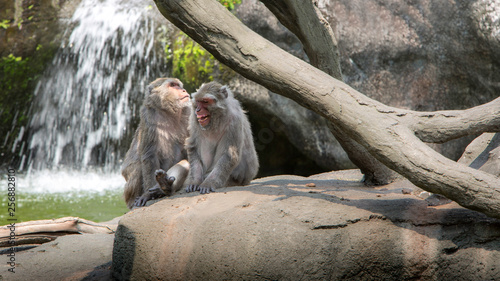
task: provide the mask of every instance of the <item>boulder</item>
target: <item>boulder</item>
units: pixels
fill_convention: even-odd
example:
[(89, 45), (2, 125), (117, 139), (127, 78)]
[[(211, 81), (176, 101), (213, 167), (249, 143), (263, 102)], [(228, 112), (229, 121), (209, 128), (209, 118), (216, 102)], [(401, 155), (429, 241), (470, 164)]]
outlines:
[(481, 135), (472, 142), (467, 147), (464, 153), (458, 162), (479, 170), (481, 170), (494, 175), (500, 178), (500, 133), (484, 133)]
[(150, 206), (133, 210), (122, 217), (116, 233), (113, 251), (113, 277), (119, 280), (228, 280), (236, 279), (255, 280), (375, 280), (440, 279), (453, 280), (495, 280), (500, 278), (500, 221), (451, 203), (439, 206), (431, 206), (419, 196), (421, 191), (405, 180), (376, 188), (365, 187), (361, 182), (361, 173), (355, 169), (306, 177), (292, 176), (276, 176), (254, 180), (249, 186), (224, 188), (207, 195), (181, 193), (158, 201)]

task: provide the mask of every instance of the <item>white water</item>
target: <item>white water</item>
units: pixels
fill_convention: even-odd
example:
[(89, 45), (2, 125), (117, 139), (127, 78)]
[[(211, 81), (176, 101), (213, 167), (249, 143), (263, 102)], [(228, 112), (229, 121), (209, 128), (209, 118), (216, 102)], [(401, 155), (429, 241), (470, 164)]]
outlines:
[[(39, 193), (69, 193), (82, 191), (96, 193), (106, 190), (112, 190), (123, 189), (125, 182), (124, 178), (118, 173), (83, 172), (71, 170), (57, 171), (34, 171), (26, 175), (20, 175), (16, 180), (18, 192), (29, 192), (30, 194)], [(7, 186), (6, 180), (1, 180), (2, 186)]]
[(160, 25), (154, 19), (159, 14), (152, 1), (128, 0), (82, 0), (69, 23), (62, 43), (51, 65), (39, 82), (36, 88), (29, 126), (30, 138), (25, 156), (26, 161), (21, 164), (20, 170), (28, 170), (26, 181), (33, 192), (48, 192), (73, 189), (89, 189), (98, 188), (93, 182), (108, 182), (110, 187), (114, 185), (120, 163), (129, 145), (130, 137), (135, 129), (131, 122), (141, 103), (146, 85), (157, 77), (164, 75), (164, 61), (160, 58), (161, 44), (155, 41), (155, 34), (163, 32)]

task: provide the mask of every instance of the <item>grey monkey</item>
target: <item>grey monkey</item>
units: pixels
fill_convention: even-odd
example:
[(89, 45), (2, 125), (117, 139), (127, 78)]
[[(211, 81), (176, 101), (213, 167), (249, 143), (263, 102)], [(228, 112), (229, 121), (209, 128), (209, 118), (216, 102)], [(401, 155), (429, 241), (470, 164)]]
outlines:
[(229, 88), (216, 82), (211, 82), (203, 85), (198, 91), (192, 94), (192, 101), (193, 111), (190, 117), (189, 130), (190, 135), (186, 142), (186, 148), (190, 165), (190, 169), (187, 181), (186, 192), (200, 191), (203, 195), (221, 187), (235, 185), (247, 185), (257, 174), (259, 167), (258, 157), (255, 149), (249, 121), (239, 102), (234, 97)]

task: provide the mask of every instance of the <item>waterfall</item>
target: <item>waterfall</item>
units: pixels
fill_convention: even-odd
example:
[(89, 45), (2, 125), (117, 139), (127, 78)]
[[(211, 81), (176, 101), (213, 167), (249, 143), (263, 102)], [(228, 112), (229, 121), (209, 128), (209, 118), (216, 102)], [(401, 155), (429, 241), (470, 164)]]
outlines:
[(157, 36), (166, 33), (166, 29), (156, 20), (159, 14), (152, 1), (114, 0), (82, 0), (69, 21), (60, 46), (51, 64), (40, 79), (34, 93), (34, 98), (28, 130), (30, 134), (26, 163), (21, 163), (21, 169), (26, 168), (30, 171), (50, 170), (55, 171), (65, 170), (84, 171), (96, 168), (102, 171), (117, 171), (129, 145), (136, 126), (138, 110), (142, 102), (147, 84), (156, 78), (165, 75), (165, 63), (162, 54), (163, 50)]

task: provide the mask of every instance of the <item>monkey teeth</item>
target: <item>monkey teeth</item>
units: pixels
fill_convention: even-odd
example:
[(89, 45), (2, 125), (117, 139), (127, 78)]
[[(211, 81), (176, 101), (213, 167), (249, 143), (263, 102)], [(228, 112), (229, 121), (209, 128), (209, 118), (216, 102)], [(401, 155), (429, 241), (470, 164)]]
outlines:
[(209, 117), (211, 116), (207, 115), (197, 115), (197, 117), (198, 121), (201, 126), (205, 126), (207, 125), (209, 121)]

